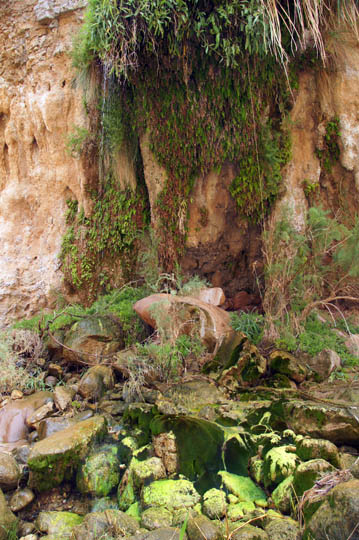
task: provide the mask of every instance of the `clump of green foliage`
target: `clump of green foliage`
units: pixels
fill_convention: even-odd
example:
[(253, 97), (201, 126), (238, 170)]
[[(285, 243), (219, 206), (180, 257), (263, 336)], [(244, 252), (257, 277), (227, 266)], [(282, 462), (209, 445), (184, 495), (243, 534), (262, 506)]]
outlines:
[(316, 150), (316, 154), (318, 158), (321, 162), (322, 167), (327, 173), (331, 173), (333, 166), (338, 162), (340, 155), (340, 148), (338, 142), (340, 135), (340, 125), (338, 116), (334, 118), (327, 122), (326, 127), (323, 143), (323, 148), (319, 149), (318, 147)]
[(134, 287), (128, 285), (120, 289), (116, 289), (100, 297), (88, 307), (74, 304), (68, 305), (60, 310), (56, 310), (50, 313), (41, 313), (29, 319), (19, 321), (13, 324), (13, 328), (17, 329), (30, 330), (42, 334), (46, 334), (47, 328), (52, 333), (56, 333), (57, 331), (70, 328), (72, 324), (84, 317), (95, 315), (113, 314), (118, 318), (122, 325), (126, 347), (143, 340), (147, 337), (147, 331), (144, 324), (133, 309), (134, 303), (147, 295), (149, 291), (146, 286)]
[(296, 230), (287, 212), (283, 212), (281, 219), (265, 233), (263, 251), (265, 259), (266, 287), (263, 304), (266, 315), (266, 335), (278, 339), (279, 335), (285, 333), (296, 338), (304, 331), (307, 319), (314, 310), (321, 307), (336, 309), (336, 300), (356, 300), (356, 285), (359, 274), (359, 221), (355, 220), (351, 227), (347, 227), (321, 208), (313, 207), (308, 210), (307, 218), (304, 230)]
[(231, 325), (235, 331), (242, 332), (255, 344), (257, 344), (260, 342), (263, 335), (264, 323), (265, 321), (264, 316), (258, 313), (251, 313), (241, 312), (240, 314), (236, 313), (231, 313)]
[(111, 175), (106, 178), (101, 193), (93, 193), (94, 206), (92, 214), (87, 218), (83, 211), (75, 212), (75, 202), (70, 200), (67, 220), (71, 224), (63, 238), (60, 258), (65, 278), (70, 285), (79, 290), (86, 289), (88, 298), (93, 300), (99, 288), (104, 289), (111, 284), (111, 271), (106, 274), (100, 262), (106, 260), (107, 266), (111, 267), (120, 259), (124, 278), (131, 267), (130, 261), (136, 254), (136, 244), (139, 233), (146, 225), (147, 216), (145, 200), (140, 189), (136, 193), (129, 189), (121, 190)]
[(312, 356), (315, 356), (325, 349), (333, 350), (339, 355), (344, 366), (349, 367), (358, 365), (358, 358), (349, 352), (345, 344), (345, 339), (336, 333), (334, 325), (329, 322), (325, 322), (319, 319), (316, 313), (312, 313), (307, 319), (303, 325), (302, 330), (299, 335), (295, 335), (289, 326), (280, 329), (281, 335), (276, 341), (276, 345), (291, 352), (305, 352)]
[(66, 142), (66, 149), (69, 154), (70, 155), (75, 158), (79, 158), (85, 151), (86, 147), (95, 144), (92, 136), (90, 132), (87, 128), (79, 126), (74, 126), (73, 131), (68, 134)]

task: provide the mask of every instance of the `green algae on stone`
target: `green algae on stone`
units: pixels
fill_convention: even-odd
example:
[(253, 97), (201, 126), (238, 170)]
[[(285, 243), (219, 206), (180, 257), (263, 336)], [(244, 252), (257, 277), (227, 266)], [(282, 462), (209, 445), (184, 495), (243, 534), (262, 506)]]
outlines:
[(103, 448), (87, 457), (83, 465), (80, 466), (77, 473), (77, 487), (81, 493), (90, 493), (99, 497), (108, 495), (119, 483), (120, 477), (120, 462), (117, 453), (117, 447), (113, 445)]
[(278, 485), (272, 493), (272, 498), (275, 505), (277, 509), (284, 513), (289, 513), (291, 510), (293, 505), (292, 500), (294, 494), (293, 489), (293, 484), (294, 476), (290, 475)]
[(31, 450), (28, 460), (28, 464), (30, 471), (30, 478), (29, 482), (30, 486), (41, 492), (48, 490), (60, 484), (65, 479), (71, 478), (79, 463), (89, 452), (93, 443), (102, 439), (106, 433), (106, 420), (100, 416), (95, 416), (71, 426), (48, 437), (36, 443)]
[(264, 529), (267, 534), (271, 540), (301, 540), (301, 534), (300, 530), (299, 523), (290, 518), (282, 519), (284, 518), (278, 518), (270, 521), (268, 525), (266, 525)]
[(323, 459), (329, 462), (335, 467), (339, 468), (340, 462), (339, 452), (336, 446), (328, 440), (322, 439), (304, 438), (298, 441), (296, 453), (303, 461), (314, 459)]
[(257, 456), (255, 456), (250, 459), (249, 466), (249, 470), (250, 474), (254, 481), (258, 484), (263, 484), (264, 482), (264, 463), (263, 459), (262, 459)]
[(151, 458), (141, 461), (135, 458), (132, 459), (129, 469), (130, 469), (135, 487), (139, 488), (144, 484), (153, 481), (161, 479), (166, 477), (166, 471), (164, 467), (163, 463), (161, 459), (157, 457), (151, 457)]
[(192, 507), (200, 501), (200, 496), (195, 489), (193, 485), (190, 481), (183, 479), (177, 480), (167, 479), (165, 480), (159, 480), (143, 487), (141, 496), (143, 505), (144, 507), (159, 506), (163, 506), (168, 509), (178, 509), (182, 507)]
[(47, 533), (50, 535), (58, 536), (60, 538), (70, 538), (73, 529), (82, 523), (83, 517), (71, 512), (55, 511), (44, 511), (40, 512), (35, 522), (36, 527), (39, 531)]
[(141, 517), (141, 507), (139, 501), (134, 502), (136, 503), (131, 504), (125, 513), (128, 515), (133, 517), (139, 521), (140, 521)]
[(141, 526), (149, 530), (157, 529), (163, 527), (171, 527), (173, 519), (172, 515), (170, 511), (163, 507), (151, 507), (145, 510), (144, 510), (141, 516)]
[(255, 508), (256, 508), (254, 503), (250, 501), (246, 501), (228, 505), (227, 516), (229, 520), (234, 521), (238, 521), (251, 512), (255, 510)]
[(73, 529), (71, 540), (103, 540), (108, 534), (108, 537), (122, 538), (128, 535), (136, 534), (139, 530), (139, 525), (136, 519), (118, 510), (105, 510), (107, 511), (90, 513), (85, 516), (82, 523)]
[(239, 526), (237, 530), (233, 531), (231, 534), (231, 540), (272, 540), (265, 531), (257, 527), (256, 527), (249, 524), (244, 526)]
[(218, 473), (221, 477), (223, 483), (226, 488), (232, 493), (237, 496), (240, 502), (254, 502), (256, 505), (265, 507), (267, 504), (267, 500), (265, 494), (249, 477), (241, 476), (224, 471), (219, 471)]
[(358, 538), (357, 529), (359, 521), (359, 480), (354, 479), (339, 484), (332, 489), (325, 495), (321, 498), (319, 507), (309, 519), (305, 515), (306, 523), (306, 527), (304, 533), (303, 540), (328, 540), (346, 540), (350, 538), (352, 540)]
[(325, 474), (328, 473), (333, 472), (335, 469), (331, 464), (326, 461), (322, 459), (314, 459), (309, 461), (305, 462), (298, 466), (294, 473), (293, 486), (297, 497), (301, 497), (305, 491), (313, 487), (316, 481)]
[(293, 473), (300, 461), (299, 457), (295, 453), (295, 447), (289, 446), (281, 446), (279, 447), (275, 447), (268, 451), (264, 458), (264, 465), (263, 469), (264, 477), (264, 484), (266, 488), (272, 484), (278, 484)]
[(220, 519), (225, 515), (226, 511), (226, 496), (224, 491), (214, 488), (213, 488), (204, 493), (203, 497), (203, 501), (202, 510), (205, 515), (211, 519)]
[(118, 506), (120, 510), (125, 511), (133, 504), (136, 502), (136, 495), (133, 483), (132, 475), (128, 474), (127, 482), (124, 489), (120, 483), (118, 490)]
[(293, 355), (287, 352), (283, 351), (275, 351), (270, 354), (269, 360), (269, 366), (271, 371), (280, 373), (286, 375), (293, 380), (298, 383), (302, 382), (306, 379), (307, 372), (306, 368), (302, 365), (300, 361), (296, 359)]

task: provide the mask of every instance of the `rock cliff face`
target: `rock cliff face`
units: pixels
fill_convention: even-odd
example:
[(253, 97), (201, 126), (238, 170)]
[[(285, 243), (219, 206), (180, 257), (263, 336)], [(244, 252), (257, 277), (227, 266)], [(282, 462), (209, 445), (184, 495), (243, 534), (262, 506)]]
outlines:
[[(87, 212), (89, 202), (86, 186), (89, 181), (88, 162), (72, 158), (66, 151), (66, 139), (75, 126), (85, 126), (87, 120), (84, 115), (81, 90), (73, 85), (74, 76), (69, 55), (73, 36), (81, 24), (85, 0), (4, 0), (0, 6), (0, 229), (1, 242), (0, 265), (0, 326), (12, 319), (31, 315), (51, 302), (51, 290), (61, 287), (62, 277), (58, 259), (62, 236), (65, 231), (66, 200), (74, 197)], [(351, 215), (357, 211), (359, 181), (359, 44), (344, 32), (330, 46), (336, 53), (335, 60), (325, 71), (318, 69), (305, 70), (299, 75), (299, 89), (294, 91), (294, 105), (291, 115), (292, 159), (285, 169), (283, 192), (274, 216), (284, 204), (292, 208), (297, 227), (302, 228), (309, 195), (335, 212), (339, 205)], [(230, 164), (224, 164), (220, 175), (214, 172), (197, 180), (190, 200), (183, 208), (184, 217), (189, 211), (189, 227), (186, 253), (182, 262), (184, 269), (208, 278), (216, 286), (223, 286), (231, 296), (238, 291), (251, 291), (254, 286), (253, 266), (261, 273), (261, 229), (238, 218), (234, 202), (229, 193), (229, 186), (235, 175)], [(141, 142), (145, 178), (152, 210), (157, 196), (166, 182), (166, 173), (155, 162), (145, 136)], [(340, 139), (340, 156), (329, 175), (318, 156), (318, 149), (323, 148), (327, 123), (334, 118), (339, 118)], [(123, 155), (117, 164), (127, 178), (129, 162)], [(156, 219), (152, 211), (152, 222)]]
[(47, 305), (50, 288), (58, 287), (61, 283), (61, 275), (57, 257), (65, 227), (66, 199), (74, 197), (85, 204), (84, 190), (86, 182), (85, 172), (81, 162), (70, 157), (66, 151), (66, 137), (73, 127), (84, 123), (81, 93), (72, 87), (73, 74), (68, 53), (71, 47), (72, 37), (82, 20), (84, 0), (49, 0), (4, 0), (0, 6), (0, 231), (1, 243), (0, 266), (0, 323), (11, 319), (30, 315), (40, 308)]

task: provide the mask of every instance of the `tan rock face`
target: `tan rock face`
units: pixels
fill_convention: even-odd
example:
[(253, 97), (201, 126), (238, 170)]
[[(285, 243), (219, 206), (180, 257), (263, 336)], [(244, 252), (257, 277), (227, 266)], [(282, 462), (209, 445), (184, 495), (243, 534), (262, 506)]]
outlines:
[(79, 160), (70, 157), (66, 151), (66, 136), (74, 129), (74, 125), (85, 125), (80, 92), (72, 87), (73, 74), (68, 54), (72, 41), (72, 37), (81, 23), (84, 1), (76, 0), (37, 1), (33, 0), (5, 0), (0, 7), (0, 231), (1, 243), (0, 266), (0, 325), (12, 319), (30, 315), (40, 308), (47, 305), (49, 289), (61, 285), (61, 275), (59, 268), (58, 255), (65, 228), (66, 199), (75, 198), (86, 207), (84, 168)]

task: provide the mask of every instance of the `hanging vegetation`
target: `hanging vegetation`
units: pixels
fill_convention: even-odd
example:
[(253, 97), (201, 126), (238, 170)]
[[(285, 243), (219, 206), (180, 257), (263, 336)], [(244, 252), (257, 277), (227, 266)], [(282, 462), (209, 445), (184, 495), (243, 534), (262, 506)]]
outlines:
[(158, 223), (157, 232), (162, 265), (170, 270), (183, 249), (186, 235), (186, 218), (189, 195), (196, 178), (231, 162), (239, 171), (230, 188), (240, 213), (249, 220), (259, 222), (266, 216), (280, 189), (282, 168), (290, 157), (290, 143), (286, 127), (286, 117), (291, 105), (290, 85), (295, 86), (295, 75), (288, 64), (288, 58), (303, 50), (309, 40), (321, 61), (326, 59), (323, 35), (334, 19), (356, 24), (357, 8), (354, 1), (329, 1), (325, 4), (316, 0), (90, 0), (81, 32), (77, 38), (73, 52), (73, 62), (79, 72), (85, 72), (96, 65), (109, 82), (101, 99), (118, 105), (102, 108), (101, 135), (111, 153), (129, 137), (134, 140), (147, 130), (150, 135), (151, 148), (158, 163), (166, 169), (168, 179), (152, 210)]

